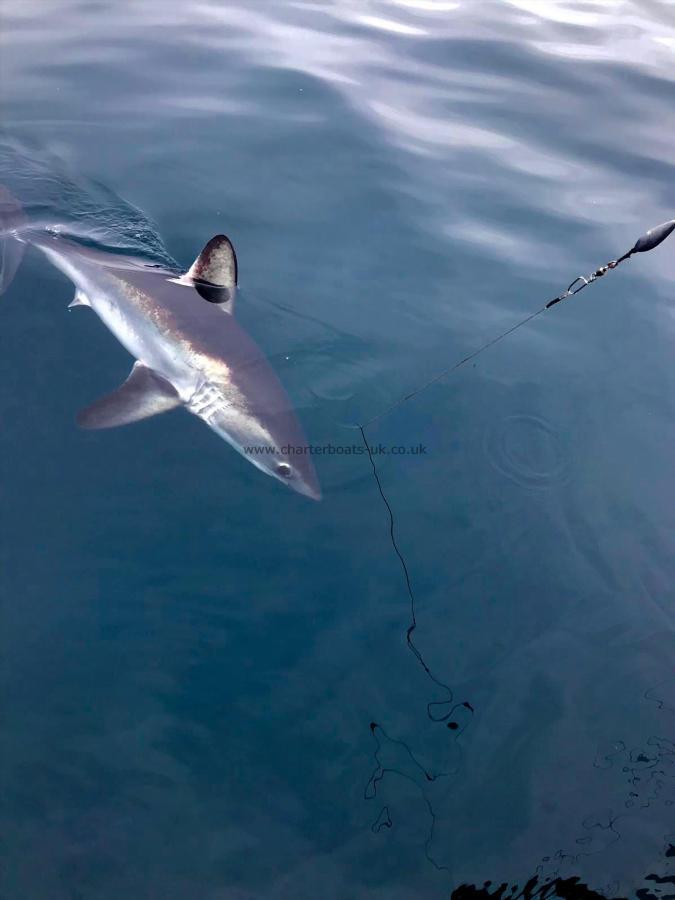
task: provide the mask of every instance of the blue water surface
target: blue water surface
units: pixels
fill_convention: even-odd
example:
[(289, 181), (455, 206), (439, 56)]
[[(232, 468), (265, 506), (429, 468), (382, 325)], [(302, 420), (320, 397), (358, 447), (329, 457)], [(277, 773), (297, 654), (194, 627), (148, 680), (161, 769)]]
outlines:
[(675, 215), (675, 15), (669, 2), (589, 0), (254, 0), (3, 0), (0, 15), (1, 172), (36, 216), (54, 214), (92, 243), (188, 265), (213, 233), (226, 232), (237, 246), (241, 278), (237, 317), (274, 362), (313, 444), (342, 448), (315, 458), (325, 499), (315, 504), (263, 475), (182, 410), (108, 433), (77, 431), (74, 413), (127, 377), (130, 358), (89, 310), (66, 311), (73, 286), (31, 250), (0, 306), (0, 558), (1, 615), (0, 893), (4, 900), (240, 900), (377, 900), (493, 896), (500, 885), (576, 878), (603, 897), (666, 897), (675, 883), (675, 694), (673, 666), (675, 579), (675, 244), (636, 258), (365, 429), (372, 446), (424, 447), (424, 453), (375, 457), (416, 602), (414, 610), (390, 537), (388, 516), (355, 423), (365, 421), (629, 246), (644, 230)]

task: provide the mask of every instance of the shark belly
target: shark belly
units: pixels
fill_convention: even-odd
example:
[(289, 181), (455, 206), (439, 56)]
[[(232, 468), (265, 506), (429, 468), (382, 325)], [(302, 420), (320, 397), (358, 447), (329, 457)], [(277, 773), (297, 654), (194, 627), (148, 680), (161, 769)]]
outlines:
[(194, 392), (199, 380), (198, 373), (192, 370), (176, 342), (168, 340), (158, 327), (139, 311), (119, 297), (106, 293), (88, 296), (90, 306), (108, 329), (134, 358), (162, 376), (174, 386), (183, 400), (187, 401)]

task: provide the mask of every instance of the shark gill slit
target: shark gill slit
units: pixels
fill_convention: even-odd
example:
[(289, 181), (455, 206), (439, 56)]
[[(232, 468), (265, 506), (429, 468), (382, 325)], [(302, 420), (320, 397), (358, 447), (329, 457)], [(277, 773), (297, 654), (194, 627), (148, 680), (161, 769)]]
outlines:
[(192, 412), (210, 422), (213, 417), (220, 411), (220, 407), (219, 402), (220, 398), (216, 387), (207, 381), (197, 389), (190, 399), (188, 405)]

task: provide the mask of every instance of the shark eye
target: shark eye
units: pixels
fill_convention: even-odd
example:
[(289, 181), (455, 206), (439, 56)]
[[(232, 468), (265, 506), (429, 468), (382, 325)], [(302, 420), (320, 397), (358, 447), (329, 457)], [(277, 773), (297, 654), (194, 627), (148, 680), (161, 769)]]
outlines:
[(292, 472), (291, 467), (288, 463), (281, 462), (276, 467), (276, 473), (280, 476), (286, 478), (290, 477)]

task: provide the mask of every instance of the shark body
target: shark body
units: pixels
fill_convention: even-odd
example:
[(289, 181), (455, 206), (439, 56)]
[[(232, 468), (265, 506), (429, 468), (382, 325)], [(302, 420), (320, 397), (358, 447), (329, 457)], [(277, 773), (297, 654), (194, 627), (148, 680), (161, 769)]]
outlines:
[[(199, 418), (262, 471), (312, 499), (321, 499), (320, 489), (305, 437), (287, 394), (263, 353), (238, 323), (233, 313), (237, 280), (237, 260), (232, 245), (225, 235), (214, 236), (185, 275), (140, 260), (88, 247), (68, 237), (43, 230), (19, 227), (4, 235), (8, 239), (35, 246), (75, 284), (76, 294), (71, 306), (89, 306), (136, 361), (129, 376), (122, 386), (79, 413), (77, 422), (84, 428), (107, 428), (132, 422), (181, 406)], [(14, 254), (5, 259), (13, 275), (18, 264)]]

